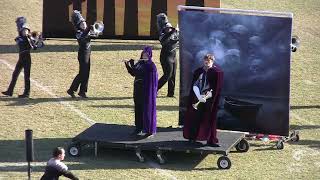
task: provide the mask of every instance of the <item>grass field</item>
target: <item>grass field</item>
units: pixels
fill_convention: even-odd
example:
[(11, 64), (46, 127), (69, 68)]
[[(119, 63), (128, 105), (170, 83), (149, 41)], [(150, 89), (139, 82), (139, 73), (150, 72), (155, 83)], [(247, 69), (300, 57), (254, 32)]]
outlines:
[[(27, 179), (24, 143), (24, 131), (29, 128), (34, 130), (35, 161), (33, 165), (32, 179), (39, 179), (43, 172), (45, 165), (51, 154), (51, 150), (56, 146), (67, 146), (70, 139), (90, 126), (88, 120), (104, 123), (133, 124), (134, 116), (132, 94), (132, 85), (133, 79), (126, 71), (120, 60), (138, 57), (141, 49), (146, 44), (151, 44), (155, 50), (153, 56), (161, 76), (161, 67), (159, 62), (160, 44), (156, 41), (97, 40), (93, 42), (92, 62), (89, 85), (88, 100), (80, 100), (67, 97), (66, 91), (78, 70), (77, 53), (77, 43), (73, 40), (63, 41), (49, 40), (46, 47), (32, 54), (32, 62), (31, 77), (33, 81), (31, 87), (31, 99), (19, 99), (15, 97), (23, 91), (23, 77), (19, 78), (13, 98), (0, 97), (0, 179)], [(320, 61), (320, 26), (318, 22), (320, 18), (320, 0), (244, 0), (240, 1), (232, 0), (222, 0), (222, 8), (252, 9), (293, 12), (294, 16), (293, 33), (299, 36), (302, 43), (300, 49), (292, 56), (291, 67), (290, 130), (300, 130), (301, 141), (294, 143), (287, 143), (282, 151), (271, 147), (272, 144), (250, 141), (251, 147), (248, 153), (231, 153), (232, 166), (230, 170), (217, 170), (216, 162), (219, 156), (211, 155), (205, 157), (189, 154), (169, 154), (168, 163), (164, 165), (157, 165), (156, 161), (150, 154), (147, 163), (141, 163), (137, 162), (132, 152), (106, 150), (101, 152), (96, 159), (93, 155), (92, 150), (88, 150), (79, 158), (66, 157), (66, 163), (72, 171), (82, 179), (320, 179)], [(41, 31), (42, 17), (42, 1), (36, 0), (2, 0), (0, 8), (0, 90), (5, 91), (10, 81), (13, 69), (18, 57), (16, 47), (13, 40), (16, 36), (15, 18), (22, 15), (26, 16), (32, 29)], [(158, 126), (176, 126), (178, 117), (178, 98), (164, 98), (166, 94), (166, 87), (161, 92), (157, 101), (158, 117)], [(180, 91), (176, 88), (176, 95)]]

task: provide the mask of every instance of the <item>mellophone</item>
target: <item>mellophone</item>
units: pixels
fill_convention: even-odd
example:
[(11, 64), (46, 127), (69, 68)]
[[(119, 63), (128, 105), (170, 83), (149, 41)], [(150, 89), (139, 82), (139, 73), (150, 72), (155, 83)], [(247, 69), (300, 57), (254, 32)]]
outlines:
[(34, 44), (37, 48), (41, 48), (45, 45), (44, 44), (45, 39), (43, 37), (41, 32), (35, 31), (33, 31), (29, 33), (28, 36), (28, 37), (32, 44)]
[[(192, 107), (197, 110), (198, 109), (198, 105), (202, 102), (198, 101), (197, 103), (192, 104)], [(206, 101), (209, 97), (209, 92), (212, 92), (212, 88), (210, 91), (208, 91), (204, 97), (204, 98)]]
[(89, 34), (90, 36), (94, 36), (96, 37), (102, 34), (104, 29), (104, 24), (101, 22), (96, 22), (91, 26), (91, 31), (90, 29)]

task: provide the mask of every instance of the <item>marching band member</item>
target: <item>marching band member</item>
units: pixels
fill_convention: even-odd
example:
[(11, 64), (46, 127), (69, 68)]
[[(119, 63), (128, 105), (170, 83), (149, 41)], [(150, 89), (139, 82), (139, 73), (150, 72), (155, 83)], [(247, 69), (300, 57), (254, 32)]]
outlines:
[(151, 47), (147, 46), (143, 49), (140, 59), (136, 64), (132, 58), (130, 61), (125, 61), (125, 65), (128, 71), (131, 75), (135, 77), (134, 84), (134, 90), (133, 97), (134, 95), (135, 113), (135, 124), (136, 128), (134, 132), (132, 132), (136, 135), (140, 135), (143, 131), (147, 137), (152, 135), (156, 133), (156, 125), (157, 121), (156, 116), (156, 101), (158, 81), (158, 76), (156, 67), (152, 60), (152, 51)]
[[(18, 37), (14, 38), (19, 48), (19, 58), (12, 75), (12, 79), (8, 88), (7, 91), (1, 93), (7, 96), (12, 96), (17, 79), (22, 69), (24, 69), (24, 78), (25, 88), (23, 94), (22, 94), (17, 97), (22, 98), (28, 98), (30, 94), (30, 77), (31, 63), (31, 59), (30, 50), (32, 49), (36, 49), (36, 48), (41, 45), (36, 41), (32, 39), (30, 28), (28, 26), (26, 22), (26, 18), (24, 17), (18, 17), (16, 20), (17, 29), (18, 33)], [(40, 34), (35, 34), (35, 36), (40, 36)]]
[(72, 22), (76, 31), (76, 38), (78, 42), (79, 46), (78, 53), (79, 68), (79, 72), (74, 79), (70, 87), (67, 91), (68, 94), (73, 98), (75, 98), (75, 94), (74, 94), (78, 89), (80, 85), (80, 89), (78, 95), (83, 98), (87, 98), (86, 92), (87, 92), (88, 87), (88, 83), (90, 71), (90, 66), (91, 44), (91, 37), (95, 37), (98, 35), (96, 34), (91, 34), (91, 32), (93, 28), (93, 26), (88, 27), (85, 20), (82, 16), (80, 12), (81, 11), (75, 10), (74, 11), (72, 15)]
[[(216, 123), (216, 119), (218, 108), (220, 93), (222, 87), (223, 79), (223, 73), (221, 69), (214, 64), (215, 59), (213, 55), (208, 54), (204, 57), (203, 62), (204, 66), (198, 69), (194, 72), (191, 91), (190, 90), (189, 102), (187, 106), (186, 118), (184, 123), (183, 134), (184, 138), (189, 139), (191, 143), (197, 140), (203, 141), (206, 140), (208, 146), (219, 147), (217, 136)], [(195, 100), (199, 102), (197, 107), (194, 107)]]
[(177, 64), (176, 55), (176, 51), (178, 44), (179, 38), (179, 34), (177, 29), (173, 28), (171, 24), (168, 22), (168, 18), (167, 17), (164, 13), (161, 13), (157, 15), (158, 20), (156, 21), (158, 22), (159, 40), (162, 46), (161, 52), (160, 55), (160, 60), (163, 71), (163, 76), (159, 79), (159, 83), (158, 90), (162, 88), (165, 83), (168, 82), (168, 90), (167, 97), (174, 97), (175, 81)]

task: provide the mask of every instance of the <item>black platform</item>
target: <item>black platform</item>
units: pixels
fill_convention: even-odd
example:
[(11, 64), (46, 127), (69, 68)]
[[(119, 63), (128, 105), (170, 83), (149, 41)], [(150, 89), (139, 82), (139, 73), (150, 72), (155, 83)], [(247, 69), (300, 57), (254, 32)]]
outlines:
[(134, 131), (135, 127), (126, 125), (106, 124), (96, 123), (72, 139), (75, 142), (95, 142), (102, 143), (113, 148), (141, 148), (141, 150), (158, 150), (160, 149), (170, 151), (184, 151), (195, 152), (216, 153), (226, 155), (230, 152), (231, 148), (241, 141), (240, 140), (244, 138), (244, 133), (239, 132), (221, 131), (218, 130), (217, 134), (221, 147), (217, 147), (203, 146), (206, 142), (191, 143), (187, 140), (183, 138), (182, 129), (180, 128), (158, 128), (156, 133), (153, 137), (147, 138), (143, 136), (138, 136), (130, 134)]
[[(135, 128), (134, 126), (111, 124), (96, 123), (72, 139), (72, 143), (68, 149), (69, 154), (73, 156), (77, 156), (80, 154), (81, 146), (85, 144), (95, 143), (95, 154), (97, 154), (98, 145), (102, 145), (108, 148), (129, 149), (134, 149), (141, 162), (144, 161), (140, 151), (156, 151), (160, 163), (165, 163), (161, 156), (163, 151), (188, 152), (207, 154), (221, 154), (228, 160), (227, 164), (231, 165), (231, 161), (226, 157), (232, 148), (241, 144), (245, 148), (237, 148), (237, 150), (245, 152), (249, 148), (248, 144), (244, 139), (246, 133), (227, 131), (222, 131), (218, 130), (217, 134), (219, 141), (220, 147), (205, 146), (205, 142), (201, 142), (191, 143), (187, 140), (183, 138), (183, 133), (181, 128), (157, 128), (157, 132), (154, 136), (146, 138), (145, 136), (139, 136), (131, 134)], [(218, 161), (218, 167), (219, 165), (219, 159)], [(227, 169), (231, 167), (223, 168)]]

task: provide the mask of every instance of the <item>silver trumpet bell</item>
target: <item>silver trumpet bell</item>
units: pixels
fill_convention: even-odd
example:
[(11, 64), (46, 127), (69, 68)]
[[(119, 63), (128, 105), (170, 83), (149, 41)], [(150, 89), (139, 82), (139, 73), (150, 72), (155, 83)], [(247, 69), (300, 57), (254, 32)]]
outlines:
[(292, 52), (296, 52), (300, 44), (300, 40), (298, 36), (294, 35), (293, 37), (292, 35), (291, 44), (291, 50)]
[(101, 35), (104, 29), (104, 24), (101, 22), (95, 22), (92, 26), (92, 28), (89, 33), (89, 34), (93, 36), (97, 36)]
[(33, 43), (33, 44), (37, 46), (37, 48), (42, 48), (44, 45), (44, 40), (46, 40), (42, 37), (42, 33), (37, 31), (34, 31), (30, 33), (30, 39)]

